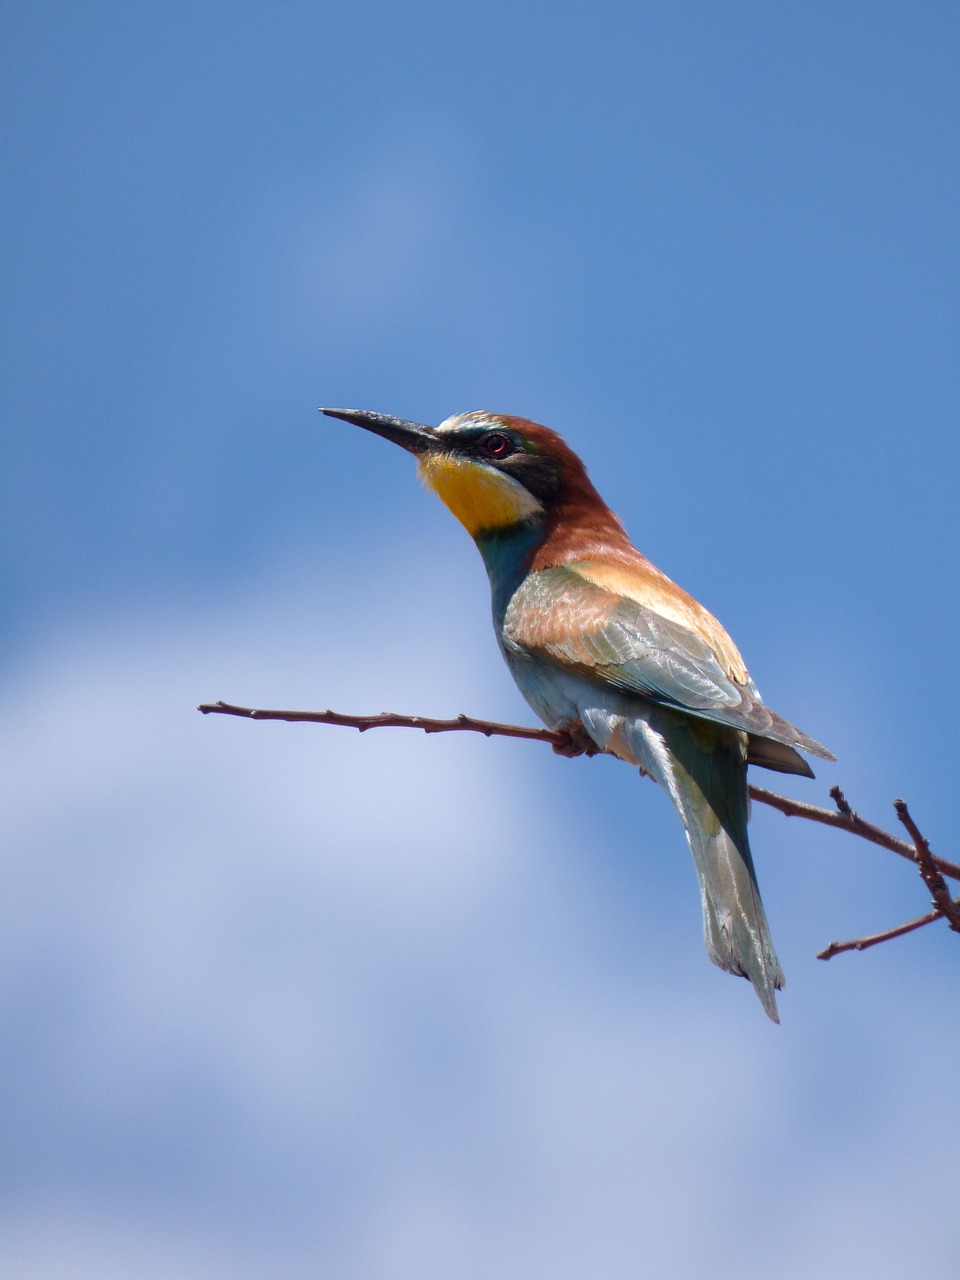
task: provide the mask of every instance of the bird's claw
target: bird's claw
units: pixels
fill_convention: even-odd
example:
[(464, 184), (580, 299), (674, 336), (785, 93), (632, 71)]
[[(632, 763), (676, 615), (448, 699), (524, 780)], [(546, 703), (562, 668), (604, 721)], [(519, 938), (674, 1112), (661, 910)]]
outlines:
[(557, 727), (557, 732), (565, 734), (567, 740), (562, 743), (553, 743), (553, 749), (554, 753), (567, 758), (574, 758), (582, 755), (593, 756), (599, 753), (599, 749), (579, 721), (565, 723)]

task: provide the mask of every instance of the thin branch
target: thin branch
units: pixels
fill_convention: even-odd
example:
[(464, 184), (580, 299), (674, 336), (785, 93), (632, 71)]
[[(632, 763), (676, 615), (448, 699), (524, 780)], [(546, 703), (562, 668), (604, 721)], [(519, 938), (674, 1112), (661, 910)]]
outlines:
[(901, 798), (893, 802), (897, 815), (912, 837), (915, 848), (915, 858), (920, 874), (931, 894), (936, 911), (945, 917), (953, 931), (960, 933), (960, 900), (956, 900), (951, 896), (935, 859), (931, 853), (928, 842), (922, 835), (909, 812), (907, 805)]
[(357, 728), (361, 733), (374, 728), (410, 728), (419, 729), (428, 734), (458, 731), (478, 732), (487, 737), (498, 736), (549, 742), (560, 748), (568, 747), (572, 740), (568, 733), (505, 724), (477, 719), (462, 714), (453, 719), (436, 719), (385, 712), (375, 715), (351, 715), (332, 711), (316, 712), (256, 709), (239, 706), (219, 701), (212, 704), (200, 704), (197, 709), (204, 714), (217, 713), (257, 720), (272, 720), (326, 724)]
[[(356, 728), (361, 732), (376, 728), (415, 728), (429, 734), (445, 732), (466, 731), (482, 733), (486, 737), (501, 736), (549, 743), (561, 754), (577, 751), (580, 745), (575, 737), (566, 732), (504, 724), (461, 715), (453, 719), (436, 719), (385, 712), (377, 715), (353, 715), (329, 710), (321, 712), (255, 709), (219, 702), (199, 705), (198, 709), (205, 714), (217, 713), (251, 719), (317, 723)], [(830, 793), (838, 807), (835, 811), (792, 799), (751, 784), (748, 791), (753, 799), (776, 809), (785, 815), (805, 818), (860, 837), (896, 853), (916, 864), (917, 859), (915, 847), (861, 818), (849, 805), (837, 786)], [(960, 864), (930, 855), (934, 866), (941, 874), (960, 881)]]
[[(788, 798), (752, 785), (748, 788), (753, 798), (778, 810), (788, 816), (802, 817), (850, 833), (898, 854), (915, 864), (917, 860), (915, 847), (907, 842), (866, 821), (850, 807), (839, 787), (833, 787), (830, 792), (837, 805), (837, 812)], [(960, 865), (943, 858), (933, 858), (934, 865), (941, 874), (960, 880)]]
[(862, 951), (880, 943), (905, 935), (942, 917), (941, 911), (937, 909), (925, 915), (889, 930), (880, 933), (843, 942), (832, 942), (824, 949), (817, 953), (817, 959), (828, 960), (838, 954), (853, 950)]

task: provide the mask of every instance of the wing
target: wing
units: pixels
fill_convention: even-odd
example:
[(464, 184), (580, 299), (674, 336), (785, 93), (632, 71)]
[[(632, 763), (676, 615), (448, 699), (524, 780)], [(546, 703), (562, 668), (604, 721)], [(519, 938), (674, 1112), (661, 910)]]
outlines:
[(640, 603), (599, 587), (569, 567), (554, 567), (529, 574), (510, 601), (502, 624), (503, 643), (522, 653), (543, 658), (582, 675), (591, 676), (625, 692), (687, 711), (692, 715), (828, 759), (835, 759), (825, 748), (764, 706), (753, 683), (739, 684), (727, 675), (711, 647), (692, 630)]

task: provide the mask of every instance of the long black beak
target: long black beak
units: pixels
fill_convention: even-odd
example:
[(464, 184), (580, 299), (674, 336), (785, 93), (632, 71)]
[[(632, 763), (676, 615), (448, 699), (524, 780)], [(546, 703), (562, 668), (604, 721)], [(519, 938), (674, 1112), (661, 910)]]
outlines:
[(359, 426), (397, 444), (413, 454), (422, 454), (437, 447), (438, 441), (436, 430), (428, 426), (377, 412), (328, 408), (320, 408), (321, 413)]

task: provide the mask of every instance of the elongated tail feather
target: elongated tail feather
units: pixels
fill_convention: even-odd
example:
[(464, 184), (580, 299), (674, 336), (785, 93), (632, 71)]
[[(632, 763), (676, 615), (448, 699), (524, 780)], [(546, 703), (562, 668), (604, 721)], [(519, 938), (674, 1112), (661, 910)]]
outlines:
[(667, 791), (683, 822), (701, 889), (705, 944), (710, 959), (722, 969), (750, 979), (770, 1019), (779, 1023), (775, 992), (784, 986), (784, 978), (776, 956), (759, 891), (747, 835), (748, 805), (745, 734), (649, 706), (641, 714), (625, 719), (598, 711), (583, 717), (592, 736), (603, 740), (604, 749), (640, 765)]
[(701, 888), (706, 950), (715, 964), (728, 971), (749, 978), (770, 1018), (779, 1023), (775, 993), (785, 982), (774, 949), (757, 882), (747, 835), (748, 802), (745, 764), (738, 735), (722, 734), (715, 746), (697, 740), (708, 736), (683, 728), (671, 744), (673, 784), (669, 791), (685, 827)]

